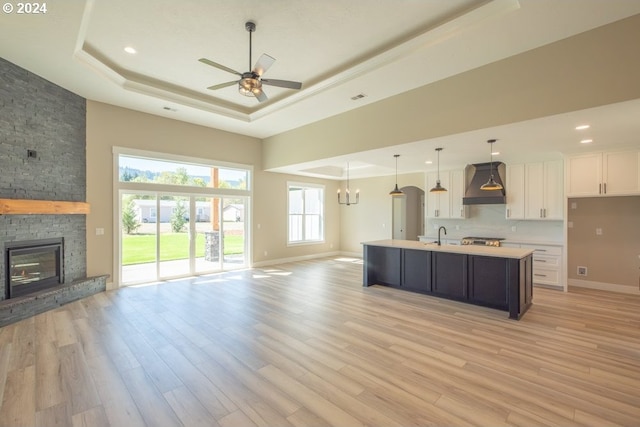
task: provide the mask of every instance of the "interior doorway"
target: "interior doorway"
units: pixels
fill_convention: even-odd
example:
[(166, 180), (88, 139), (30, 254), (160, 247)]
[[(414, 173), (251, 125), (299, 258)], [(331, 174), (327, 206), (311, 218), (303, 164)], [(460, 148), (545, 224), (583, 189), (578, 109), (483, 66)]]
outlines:
[(418, 240), (418, 236), (424, 235), (424, 200), (425, 194), (424, 190), (414, 186), (407, 186), (400, 189), (405, 195), (392, 198), (392, 222), (393, 220), (392, 235), (392, 239), (413, 240)]

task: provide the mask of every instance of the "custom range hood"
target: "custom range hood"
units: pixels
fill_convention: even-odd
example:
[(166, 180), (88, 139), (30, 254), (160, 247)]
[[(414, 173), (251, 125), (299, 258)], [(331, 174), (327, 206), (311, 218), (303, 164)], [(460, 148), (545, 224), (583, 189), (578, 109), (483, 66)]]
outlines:
[[(506, 168), (503, 162), (489, 162), (485, 163), (480, 163), (466, 166), (465, 171), (466, 182), (465, 193), (463, 200), (463, 205), (500, 204), (506, 204), (505, 189), (505, 185), (502, 177), (505, 176)], [(484, 190), (480, 188), (489, 181), (492, 174), (495, 181), (504, 187), (499, 190)]]

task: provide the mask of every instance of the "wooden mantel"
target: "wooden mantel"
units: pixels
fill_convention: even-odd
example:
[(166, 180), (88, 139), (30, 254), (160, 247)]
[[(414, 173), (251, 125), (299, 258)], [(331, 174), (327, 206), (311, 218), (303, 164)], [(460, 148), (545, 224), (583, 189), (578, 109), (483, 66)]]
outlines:
[(88, 203), (84, 202), (62, 201), (44, 200), (18, 199), (0, 199), (0, 215), (5, 215), (44, 214), (87, 214), (91, 211)]

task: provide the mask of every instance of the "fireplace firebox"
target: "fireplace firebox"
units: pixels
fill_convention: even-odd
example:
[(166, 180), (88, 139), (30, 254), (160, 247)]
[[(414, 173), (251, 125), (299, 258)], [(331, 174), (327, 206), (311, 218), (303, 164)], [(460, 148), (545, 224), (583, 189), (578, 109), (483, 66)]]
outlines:
[(64, 283), (63, 266), (64, 242), (63, 238), (11, 242), (5, 243), (6, 275), (6, 298), (10, 299), (40, 291)]

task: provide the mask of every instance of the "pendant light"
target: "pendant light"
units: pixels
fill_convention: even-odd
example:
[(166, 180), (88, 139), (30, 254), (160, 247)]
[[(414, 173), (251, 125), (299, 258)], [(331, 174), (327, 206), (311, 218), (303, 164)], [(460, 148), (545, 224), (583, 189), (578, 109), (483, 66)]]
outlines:
[(447, 189), (441, 186), (440, 176), (439, 173), (439, 155), (443, 148), (436, 148), (437, 156), (437, 179), (436, 184), (431, 190), (430, 188), (430, 192), (434, 193), (441, 192), (447, 192)]
[(395, 187), (389, 194), (394, 197), (398, 196), (402, 196), (405, 194), (398, 188), (397, 179), (397, 162), (398, 158), (400, 155), (399, 154), (395, 154), (394, 156), (396, 160), (396, 172)]
[(502, 190), (503, 186), (494, 180), (493, 169), (492, 167), (493, 145), (496, 141), (496, 139), (491, 139), (487, 141), (490, 145), (490, 153), (491, 157), (490, 170), (490, 178), (488, 182), (484, 184), (479, 188), (482, 190)]
[(355, 197), (356, 197), (355, 202), (350, 201), (349, 175), (349, 163), (347, 163), (347, 173), (346, 192), (345, 201), (341, 201), (341, 198), (340, 189), (337, 190), (338, 203), (342, 205), (346, 205), (349, 206), (353, 204), (358, 204), (359, 200), (359, 190), (356, 190)]

